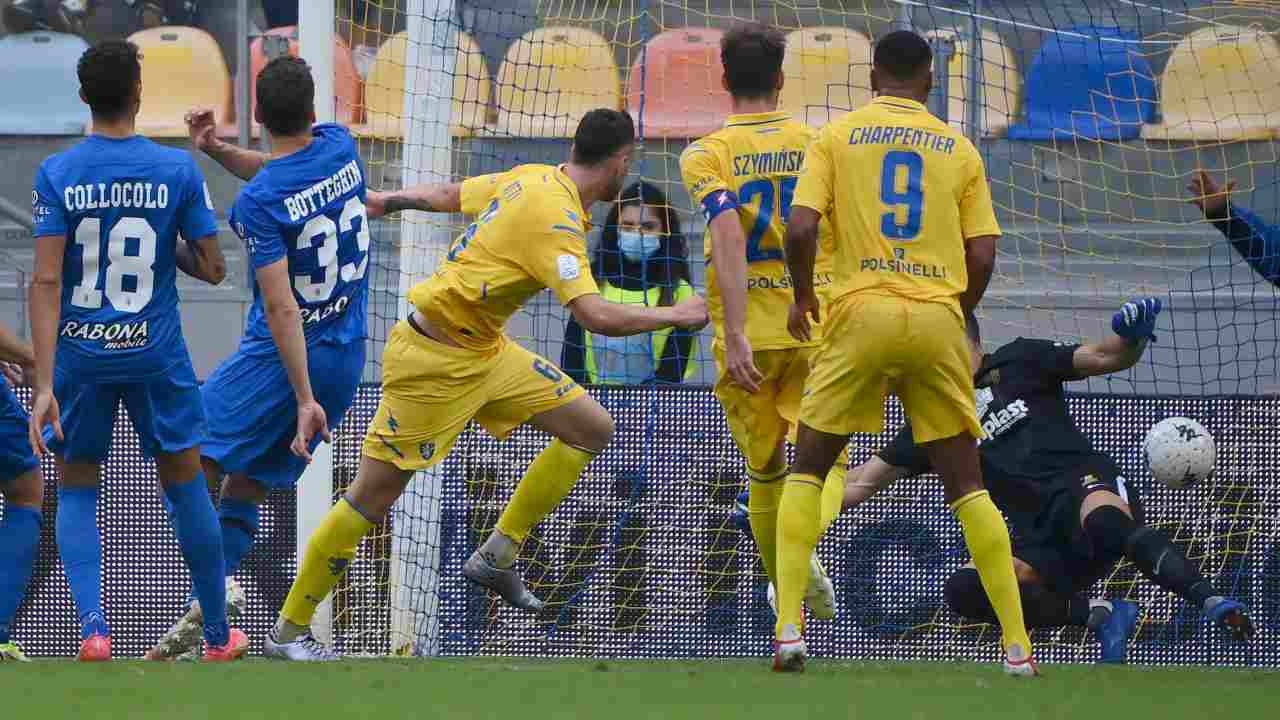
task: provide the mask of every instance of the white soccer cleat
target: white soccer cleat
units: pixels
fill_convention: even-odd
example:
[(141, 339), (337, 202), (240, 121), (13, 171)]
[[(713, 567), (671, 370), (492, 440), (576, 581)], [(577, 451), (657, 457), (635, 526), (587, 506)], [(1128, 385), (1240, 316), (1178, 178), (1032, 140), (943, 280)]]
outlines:
[[(826, 573), (815, 551), (811, 557), (809, 582), (804, 601), (815, 619), (820, 620), (832, 620), (836, 614), (836, 599), (833, 584)], [(767, 589), (767, 600), (775, 618), (778, 614), (776, 594), (776, 588), (773, 583), (769, 583)]]
[(309, 631), (288, 642), (278, 642), (275, 637), (274, 628), (267, 636), (264, 642), (264, 656), (270, 658), (289, 661), (302, 662), (335, 662), (341, 659), (339, 655), (322, 642), (314, 637)]
[(1006, 652), (1003, 665), (1006, 674), (1016, 677), (1034, 677), (1039, 676), (1038, 667), (1033, 656), (1029, 654), (1019, 645), (1010, 645)]
[[(147, 660), (163, 661), (168, 660), (198, 660), (203, 638), (203, 615), (198, 600), (193, 600), (186, 613), (174, 623), (171, 627), (144, 656)], [(243, 588), (234, 577), (227, 577), (226, 582), (226, 610), (229, 623), (239, 618), (246, 608), (247, 600)]]
[(804, 672), (807, 659), (807, 647), (800, 633), (795, 625), (785, 625), (774, 644), (775, 650), (772, 668), (774, 672), (784, 672), (795, 673)]

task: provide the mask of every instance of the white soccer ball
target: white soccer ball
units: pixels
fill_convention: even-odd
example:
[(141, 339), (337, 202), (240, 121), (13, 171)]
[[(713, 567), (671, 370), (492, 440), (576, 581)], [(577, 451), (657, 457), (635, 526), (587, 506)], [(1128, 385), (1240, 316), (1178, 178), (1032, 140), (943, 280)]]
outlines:
[(1212, 475), (1216, 459), (1216, 451), (1214, 439), (1207, 429), (1197, 421), (1184, 417), (1171, 417), (1161, 421), (1151, 428), (1144, 441), (1144, 455), (1148, 466), (1156, 479), (1173, 489), (1183, 489), (1206, 479)]

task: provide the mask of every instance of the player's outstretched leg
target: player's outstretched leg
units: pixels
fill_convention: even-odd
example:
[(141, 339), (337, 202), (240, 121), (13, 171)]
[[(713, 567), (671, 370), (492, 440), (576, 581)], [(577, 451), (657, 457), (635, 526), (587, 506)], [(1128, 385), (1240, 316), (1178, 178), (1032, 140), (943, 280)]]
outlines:
[(99, 492), (99, 467), (96, 463), (78, 462), (66, 463), (59, 461), (60, 481), (55, 531), (59, 553), (78, 613), (82, 637), (78, 659), (82, 661), (105, 661), (111, 659), (110, 632), (101, 603), (101, 580), (102, 550), (100, 532), (97, 524), (96, 509)]
[(335, 504), (309, 539), (297, 575), (275, 625), (264, 642), (264, 655), (278, 659), (309, 662), (325, 662), (337, 660), (339, 656), (313, 636), (310, 625), (317, 607), (330, 593), (355, 556), (360, 541), (390, 509), (403, 491), (413, 472), (364, 454), (355, 480), (341, 499)]
[[(241, 474), (224, 477), (221, 467), (209, 458), (202, 458), (202, 465), (206, 478), (222, 487), (218, 511), (223, 544), (227, 622), (233, 622), (243, 614), (247, 604), (246, 594), (234, 576), (251, 546), (258, 527), (258, 508), (267, 493), (263, 487)], [(146, 660), (194, 659), (199, 651), (203, 635), (204, 616), (200, 603), (193, 593), (188, 599), (186, 610), (145, 654)], [(165, 497), (165, 508), (176, 531), (179, 523), (172, 503)]]
[(1011, 675), (1038, 675), (1025, 624), (1017, 579), (1014, 574), (1012, 548), (1006, 522), (983, 486), (977, 450), (973, 437), (966, 432), (952, 437), (924, 444), (932, 466), (938, 470), (943, 482), (945, 498), (961, 524), (965, 541), (1002, 629), (1002, 644), (1006, 652), (1005, 669)]
[(240, 657), (248, 650), (248, 640), (244, 633), (230, 628), (227, 620), (225, 576), (220, 532), (216, 513), (209, 498), (208, 485), (200, 463), (199, 448), (194, 447), (175, 453), (159, 453), (156, 458), (158, 472), (164, 495), (172, 505), (175, 518), (175, 531), (181, 552), (191, 574), (195, 595), (204, 610), (203, 633), (206, 645), (204, 656), (205, 661), (229, 661)]
[(19, 646), (10, 639), (10, 631), (12, 622), (30, 581), (40, 539), (43, 492), (43, 479), (37, 465), (6, 484), (0, 482), (0, 488), (4, 488), (5, 507), (3, 521), (0, 521), (0, 660), (28, 661)]
[(1119, 496), (1109, 492), (1097, 492), (1088, 496), (1081, 511), (1083, 528), (1095, 550), (1101, 556), (1114, 559), (1126, 556), (1152, 582), (1179, 595), (1201, 609), (1210, 620), (1227, 628), (1237, 640), (1249, 640), (1255, 630), (1243, 604), (1218, 594), (1212, 585), (1172, 542), (1159, 530), (1136, 523)]
[(605, 409), (591, 397), (585, 395), (567, 404), (531, 417), (529, 424), (553, 435), (555, 439), (530, 465), (489, 537), (464, 565), (463, 572), (467, 580), (496, 593), (514, 607), (533, 612), (539, 612), (545, 604), (527, 589), (514, 565), (521, 546), (532, 529), (557, 507), (572, 490), (585, 468), (608, 444), (614, 432), (614, 422)]

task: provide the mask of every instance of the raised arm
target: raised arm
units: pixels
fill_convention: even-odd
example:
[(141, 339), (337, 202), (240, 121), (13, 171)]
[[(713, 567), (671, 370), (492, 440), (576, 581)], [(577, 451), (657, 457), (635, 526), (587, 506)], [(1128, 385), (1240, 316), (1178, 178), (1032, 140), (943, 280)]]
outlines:
[(574, 318), (586, 331), (608, 336), (627, 336), (672, 327), (695, 329), (703, 327), (708, 321), (705, 301), (699, 294), (672, 306), (651, 307), (607, 302), (599, 294), (591, 293), (574, 298), (567, 306)]
[(366, 203), (368, 218), (373, 219), (407, 210), (416, 210), (426, 212), (457, 213), (461, 211), (461, 197), (462, 183), (441, 183), (414, 186), (391, 192), (368, 191)]
[(216, 134), (216, 126), (213, 110), (209, 108), (198, 108), (188, 112), (185, 117), (192, 146), (206, 154), (234, 176), (246, 181), (252, 179), (268, 160), (270, 155), (263, 152), (242, 148), (219, 139)]
[(1280, 227), (1268, 224), (1250, 210), (1230, 203), (1230, 194), (1235, 185), (1234, 181), (1221, 186), (1203, 170), (1197, 170), (1187, 188), (1191, 195), (1189, 202), (1199, 207), (1204, 215), (1231, 243), (1233, 247), (1256, 272), (1269, 282), (1280, 286)]
[(1151, 297), (1133, 300), (1127, 303), (1113, 316), (1112, 325), (1114, 334), (1098, 342), (1082, 344), (1073, 353), (1072, 361), (1078, 379), (1107, 374), (1127, 369), (1135, 365), (1144, 352), (1150, 339), (1154, 338), (1154, 325), (1163, 305), (1158, 298)]

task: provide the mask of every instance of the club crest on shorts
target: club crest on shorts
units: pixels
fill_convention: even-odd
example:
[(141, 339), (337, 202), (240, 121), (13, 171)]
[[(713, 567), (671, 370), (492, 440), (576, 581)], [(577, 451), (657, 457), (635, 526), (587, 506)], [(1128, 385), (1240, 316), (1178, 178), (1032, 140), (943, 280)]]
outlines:
[(419, 448), (421, 457), (425, 460), (429, 460), (434, 454), (436, 450), (436, 445), (434, 441), (427, 441), (420, 444)]

